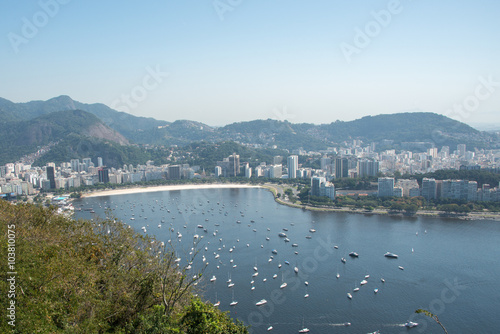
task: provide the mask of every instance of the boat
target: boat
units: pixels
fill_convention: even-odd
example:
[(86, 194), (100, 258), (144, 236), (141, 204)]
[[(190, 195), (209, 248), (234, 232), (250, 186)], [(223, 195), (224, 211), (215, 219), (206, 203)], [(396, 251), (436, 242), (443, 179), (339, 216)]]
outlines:
[(277, 254), (278, 253), (276, 249), (273, 249), (272, 252), (273, 254)]
[(216, 277), (214, 274), (210, 280), (210, 282), (215, 282), (216, 281)]
[(385, 257), (392, 258), (398, 258), (398, 255), (390, 252), (386, 252), (384, 255)]
[(404, 270), (404, 267), (400, 266), (397, 267), (401, 270)]
[(337, 280), (338, 278), (339, 280), (340, 275), (338, 272), (336, 275)]
[(347, 297), (350, 299), (352, 299), (352, 297), (351, 293), (347, 293)]
[(199, 228), (203, 229), (203, 225), (197, 225), (197, 228)]
[(299, 271), (298, 267), (294, 267), (294, 272), (297, 274)]
[(277, 274), (275, 274), (271, 277), (274, 279), (277, 278)]
[(316, 231), (316, 230), (312, 228), (310, 229), (309, 230), (310, 233), (315, 233)]
[(343, 257), (342, 259), (341, 257), (341, 262), (344, 263), (346, 263), (346, 259)]
[(265, 299), (264, 299), (260, 300), (260, 301), (256, 303), (256, 306), (260, 306), (266, 304), (267, 302), (267, 300)]
[(256, 273), (258, 270), (259, 269), (255, 266), (254, 265), (253, 269)]
[(378, 293), (379, 289), (378, 291), (378, 288), (375, 288), (374, 291), (374, 293)]
[(283, 283), (280, 285), (280, 289), (282, 289), (286, 287), (287, 285), (287, 283)]
[(285, 261), (285, 264), (289, 265), (290, 264), (289, 261)]
[(307, 287), (309, 285), (308, 281), (305, 281), (304, 283)]
[(267, 331), (271, 331), (273, 328), (273, 326), (269, 326), (267, 329)]
[(342, 325), (346, 326), (350, 326), (352, 324), (350, 322), (346, 322)]
[(411, 328), (418, 326), (418, 323), (410, 321), (409, 321), (403, 325), (406, 327)]
[(360, 283), (360, 285), (364, 285), (368, 283), (368, 281), (366, 280), (362, 280)]
[(232, 282), (231, 281), (228, 285), (228, 288), (230, 288), (234, 286), (235, 284)]
[(365, 275), (365, 279), (368, 279), (370, 276), (371, 275)]
[(360, 290), (360, 288), (359, 287), (355, 287), (353, 290), (353, 292), (356, 292)]
[(218, 307), (220, 305), (220, 301), (218, 301), (212, 305), (215, 307)]
[(286, 232), (287, 230), (288, 232), (288, 228), (283, 228), (282, 230)]
[(338, 249), (338, 245), (335, 245), (334, 248), (337, 249)]
[(300, 330), (299, 329), (299, 333), (308, 333), (310, 330), (308, 328), (304, 328)]
[(258, 276), (258, 272), (256, 272), (251, 276), (254, 277)]
[(238, 304), (238, 302), (236, 301), (232, 301), (230, 304), (230, 306), (234, 306)]
[(311, 237), (313, 236), (308, 235), (304, 238), (309, 239), (313, 238)]
[(289, 238), (285, 238), (284, 241), (286, 242), (290, 242), (290, 239)]
[(308, 298), (309, 296), (310, 295), (306, 293), (304, 296), (304, 298)]
[(353, 257), (357, 257), (355, 258), (359, 257), (359, 254), (355, 252), (351, 252), (350, 251), (349, 256)]
[(384, 283), (385, 283), (385, 279), (383, 278), (381, 278), (381, 282)]
[(293, 247), (298, 247), (298, 244), (297, 243), (293, 243), (292, 246)]
[(286, 238), (287, 236), (285, 233), (281, 232), (277, 235), (280, 237), (282, 237)]

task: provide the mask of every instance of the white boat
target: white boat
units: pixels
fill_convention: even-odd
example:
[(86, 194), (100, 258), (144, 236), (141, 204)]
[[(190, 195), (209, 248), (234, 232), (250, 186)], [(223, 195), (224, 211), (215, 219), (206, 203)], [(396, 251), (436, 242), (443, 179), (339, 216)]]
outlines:
[(338, 249), (338, 245), (335, 245), (334, 248), (337, 249)]
[(308, 333), (310, 330), (308, 328), (304, 328), (300, 330), (299, 329), (299, 333)]
[(234, 286), (235, 284), (232, 282), (228, 284), (228, 288), (230, 288)]
[(400, 266), (397, 267), (401, 270), (404, 270), (404, 267)]
[(210, 280), (210, 282), (215, 282), (216, 281), (216, 277), (214, 274)]
[(340, 275), (338, 272), (336, 275), (337, 280), (338, 278), (339, 280)]
[(309, 296), (310, 295), (306, 293), (304, 296), (304, 298), (308, 298)]
[(285, 233), (281, 232), (277, 235), (280, 237), (286, 238), (287, 236)]
[(384, 255), (385, 257), (392, 258), (398, 258), (398, 255), (390, 252), (386, 252)]
[(267, 331), (271, 331), (273, 328), (273, 326), (269, 326), (267, 329)]
[(236, 301), (232, 301), (230, 304), (230, 306), (234, 306), (238, 304), (238, 302)]
[(366, 280), (362, 280), (360, 283), (360, 285), (364, 285), (368, 283), (368, 281)]
[(307, 287), (309, 285), (308, 281), (305, 281), (304, 283)]
[(260, 306), (266, 304), (267, 302), (267, 300), (263, 299), (261, 300), (255, 304), (257, 305), (255, 306)]
[(347, 297), (350, 299), (352, 299), (352, 295), (349, 293), (347, 293)]
[(220, 301), (216, 301), (218, 302), (214, 303), (214, 305), (212, 306), (217, 307), (220, 305)]
[(374, 291), (374, 293), (378, 293), (378, 288), (375, 288)]
[(411, 328), (418, 326), (418, 323), (410, 321), (409, 321), (403, 325), (406, 327)]
[(385, 279), (383, 278), (381, 278), (381, 282), (384, 283), (385, 283)]
[(365, 279), (368, 279), (370, 276), (371, 275), (365, 275)]
[(294, 267), (294, 272), (297, 274), (299, 271), (298, 267)]
[(359, 287), (355, 287), (353, 290), (353, 292), (356, 292), (360, 290), (360, 288)]
[(316, 231), (316, 230), (312, 228), (310, 229), (309, 230), (310, 233), (315, 233)]
[(259, 269), (255, 266), (254, 265), (253, 269), (256, 273), (258, 270)]
[(353, 257), (357, 257), (355, 258), (359, 257), (359, 254), (355, 252), (351, 252), (350, 254), (349, 252), (349, 256)]
[(311, 237), (313, 236), (308, 235), (304, 238), (309, 239), (313, 238)]
[(283, 283), (280, 285), (280, 289), (282, 289), (286, 287), (287, 285), (287, 283)]
[(346, 260), (343, 256), (341, 259), (341, 262), (345, 264), (346, 262)]
[(251, 276), (254, 277), (258, 276), (258, 272), (256, 272)]
[(271, 277), (274, 279), (277, 278), (277, 274), (275, 274)]

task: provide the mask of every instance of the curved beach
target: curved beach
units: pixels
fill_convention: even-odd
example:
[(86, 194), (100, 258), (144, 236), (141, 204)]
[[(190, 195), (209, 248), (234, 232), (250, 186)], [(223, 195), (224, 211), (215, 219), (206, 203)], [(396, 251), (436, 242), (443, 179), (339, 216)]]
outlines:
[(106, 190), (100, 191), (96, 191), (82, 195), (82, 197), (93, 197), (108, 196), (130, 194), (150, 192), (172, 191), (179, 190), (204, 189), (227, 188), (262, 188), (258, 186), (242, 184), (183, 184), (181, 185), (171, 185), (157, 186), (139, 187), (135, 187), (119, 189)]

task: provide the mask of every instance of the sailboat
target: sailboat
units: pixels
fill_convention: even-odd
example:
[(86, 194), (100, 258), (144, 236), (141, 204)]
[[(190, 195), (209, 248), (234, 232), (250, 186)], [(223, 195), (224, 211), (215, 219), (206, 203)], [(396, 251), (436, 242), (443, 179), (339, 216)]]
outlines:
[(304, 321), (303, 319), (302, 326), (303, 327), (300, 331), (299, 329), (299, 333), (308, 333), (310, 330), (308, 328), (304, 327)]
[(216, 296), (215, 300), (216, 298), (216, 303), (214, 303), (214, 305), (212, 306), (217, 307), (220, 305), (220, 301), (217, 300), (217, 294), (216, 292)]
[(282, 281), (283, 283), (280, 285), (280, 289), (282, 289), (286, 287), (287, 285), (287, 283), (286, 282), (283, 282), (283, 275), (282, 273)]
[(234, 298), (234, 291), (233, 289), (232, 299), (232, 303), (231, 301), (230, 306), (234, 306), (238, 304), (238, 301), (235, 301)]

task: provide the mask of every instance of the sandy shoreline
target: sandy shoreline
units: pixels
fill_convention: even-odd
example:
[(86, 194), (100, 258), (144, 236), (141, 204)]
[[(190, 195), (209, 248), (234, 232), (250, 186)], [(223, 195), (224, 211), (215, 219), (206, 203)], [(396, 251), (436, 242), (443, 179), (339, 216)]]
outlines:
[(169, 185), (159, 186), (137, 187), (120, 189), (116, 189), (99, 191), (95, 191), (87, 194), (84, 194), (81, 196), (87, 198), (94, 197), (108, 196), (119, 195), (152, 192), (170, 191), (181, 190), (205, 189), (228, 188), (262, 188), (258, 186), (242, 184), (185, 184), (181, 185)]

